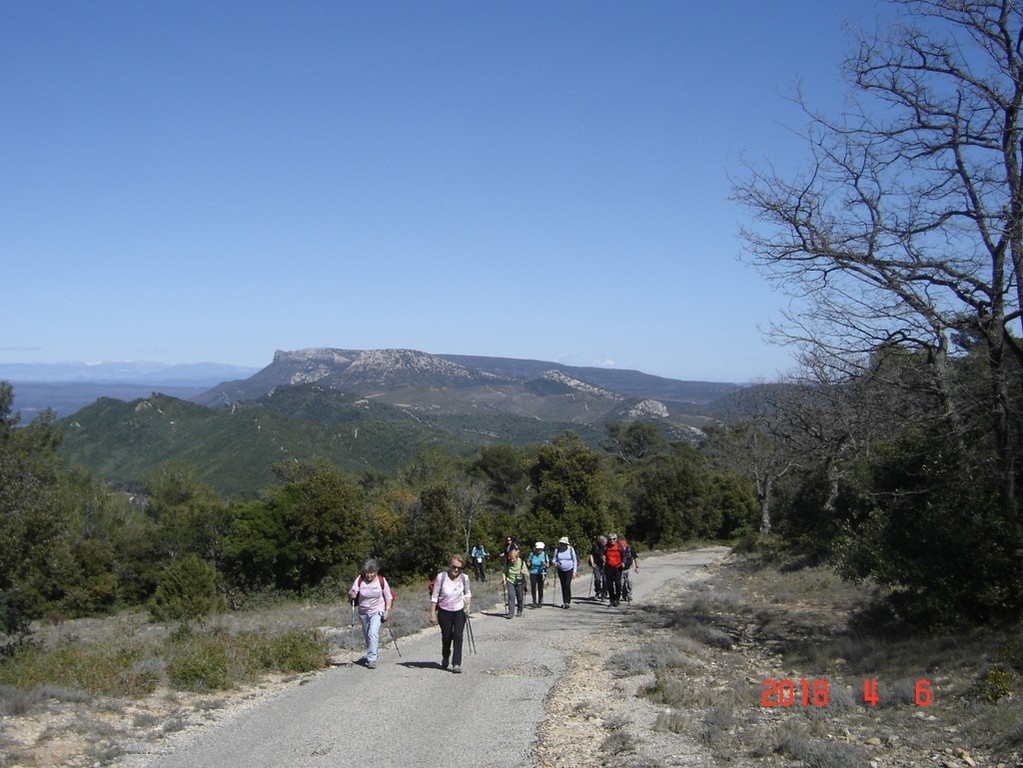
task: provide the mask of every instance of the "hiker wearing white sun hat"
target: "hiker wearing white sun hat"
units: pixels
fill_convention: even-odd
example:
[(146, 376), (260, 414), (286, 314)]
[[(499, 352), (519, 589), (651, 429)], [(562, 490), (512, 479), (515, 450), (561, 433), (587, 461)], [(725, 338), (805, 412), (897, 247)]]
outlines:
[(536, 541), (533, 552), (526, 558), (530, 576), (530, 588), (533, 608), (541, 607), (543, 601), (543, 596), (545, 577), (550, 564), (550, 559), (545, 550), (545, 544), (541, 541)]
[(553, 556), (553, 561), (561, 585), (562, 595), (562, 608), (566, 609), (570, 607), (572, 597), (571, 584), (578, 571), (579, 563), (578, 557), (567, 536), (563, 536), (559, 540)]

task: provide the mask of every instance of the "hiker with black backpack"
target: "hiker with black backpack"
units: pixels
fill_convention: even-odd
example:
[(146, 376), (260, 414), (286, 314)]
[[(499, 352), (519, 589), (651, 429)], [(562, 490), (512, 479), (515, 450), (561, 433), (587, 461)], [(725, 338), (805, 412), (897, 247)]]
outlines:
[(388, 620), (393, 600), (393, 595), (387, 582), (379, 573), (378, 562), (372, 558), (365, 561), (361, 574), (354, 582), (348, 594), (350, 603), (358, 609), (358, 615), (362, 624), (366, 649), (365, 664), (368, 669), (375, 669), (378, 655), (379, 636), (382, 623)]
[(439, 624), (442, 637), (442, 669), (450, 668), (453, 673), (461, 673), (463, 637), (472, 597), (468, 575), (464, 573), (465, 558), (456, 554), (449, 558), (448, 569), (437, 574), (433, 582), (429, 617), (431, 624)]

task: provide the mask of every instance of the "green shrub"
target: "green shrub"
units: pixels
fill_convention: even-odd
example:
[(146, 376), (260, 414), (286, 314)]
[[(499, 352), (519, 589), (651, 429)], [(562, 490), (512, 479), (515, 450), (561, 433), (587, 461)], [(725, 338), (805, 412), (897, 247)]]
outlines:
[(189, 553), (171, 563), (161, 574), (158, 586), (148, 606), (151, 614), (156, 621), (171, 621), (201, 618), (212, 612), (226, 610), (226, 601), (219, 589), (219, 575), (214, 567), (197, 556)]
[(256, 666), (259, 671), (294, 672), (304, 673), (325, 667), (329, 662), (329, 649), (326, 642), (311, 632), (293, 630), (281, 634), (269, 635), (250, 633), (256, 642), (251, 650), (256, 662)]
[(1018, 673), (1023, 673), (1023, 640), (1016, 638), (1010, 638), (1001, 644), (996, 654), (996, 659), (1008, 665)]
[(31, 636), (31, 618), (32, 601), (25, 591), (16, 589), (7, 589), (0, 591), (0, 656), (7, 656), (16, 652)]
[(173, 686), (184, 690), (197, 691), (223, 690), (232, 687), (229, 647), (224, 641), (226, 635), (210, 634), (191, 637), (172, 649), (169, 655), (167, 670), (168, 678)]
[(93, 695), (141, 696), (155, 691), (160, 679), (159, 665), (152, 664), (152, 650), (141, 644), (110, 647), (67, 645), (49, 649), (37, 645), (24, 648), (0, 666), (0, 685), (9, 684), (24, 690), (30, 690), (42, 686), (56, 686)]
[(979, 682), (979, 695), (990, 703), (994, 703), (1011, 694), (1013, 690), (1014, 675), (1001, 666), (992, 666)]

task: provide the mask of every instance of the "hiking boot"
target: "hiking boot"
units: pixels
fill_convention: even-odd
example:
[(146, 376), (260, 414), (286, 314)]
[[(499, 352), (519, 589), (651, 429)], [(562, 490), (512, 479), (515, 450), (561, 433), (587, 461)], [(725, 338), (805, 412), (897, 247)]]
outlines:
[(375, 661), (368, 661), (365, 666), (369, 669), (376, 669), (377, 665)]
[(455, 665), (451, 667), (451, 672), (456, 674), (460, 674), (462, 671), (460, 666), (459, 665)]

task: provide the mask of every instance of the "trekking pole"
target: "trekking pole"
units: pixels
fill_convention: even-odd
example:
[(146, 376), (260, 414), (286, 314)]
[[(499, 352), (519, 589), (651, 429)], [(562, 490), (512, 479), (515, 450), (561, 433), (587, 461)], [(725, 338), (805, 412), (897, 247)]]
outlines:
[(470, 617), (468, 612), (466, 612), (466, 626), (468, 630), (469, 644), (473, 654), (476, 655), (477, 653), (476, 645), (472, 628), (471, 621)]
[(391, 636), (392, 642), (398, 655), (400, 659), (402, 655), (398, 646), (395, 634), (388, 623), (387, 628)]
[(354, 655), (357, 645), (355, 632), (356, 606), (355, 601), (350, 601), (351, 605), (350, 639), (349, 665), (354, 664)]

